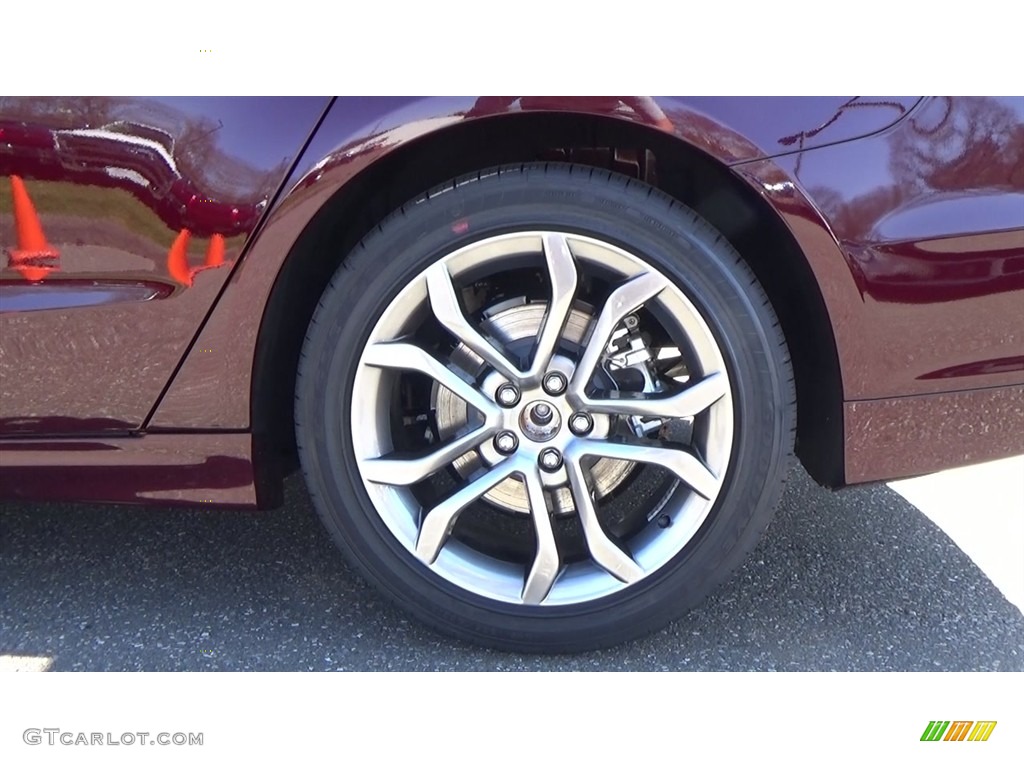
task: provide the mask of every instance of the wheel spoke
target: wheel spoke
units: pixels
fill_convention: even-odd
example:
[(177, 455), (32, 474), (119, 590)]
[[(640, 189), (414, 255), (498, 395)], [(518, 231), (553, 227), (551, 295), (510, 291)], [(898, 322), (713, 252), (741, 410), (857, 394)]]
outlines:
[(511, 380), (518, 380), (523, 374), (509, 360), (476, 330), (465, 316), (459, 303), (451, 277), (445, 264), (437, 263), (428, 269), (426, 273), (427, 289), (432, 310), (438, 321), (461, 342), (503, 375)]
[(670, 448), (653, 444), (617, 443), (598, 440), (579, 440), (573, 447), (573, 457), (588, 456), (601, 457), (639, 463), (656, 464), (669, 470), (701, 496), (710, 500), (719, 489), (719, 480), (695, 455), (681, 448)]
[(593, 376), (597, 364), (608, 344), (614, 329), (623, 318), (662, 291), (668, 284), (665, 278), (653, 271), (634, 277), (619, 287), (608, 297), (600, 314), (593, 323), (587, 346), (575, 371), (569, 386), (569, 393), (578, 398), (582, 398), (586, 388)]
[(712, 373), (694, 384), (688, 386), (677, 394), (665, 397), (649, 396), (642, 393), (625, 393), (613, 398), (590, 398), (583, 395), (580, 399), (582, 405), (595, 412), (616, 415), (675, 418), (685, 418), (695, 416), (708, 408), (728, 393), (729, 388), (726, 376), (721, 373)]
[(539, 604), (547, 596), (559, 573), (561, 564), (541, 480), (536, 470), (531, 468), (523, 474), (536, 534), (537, 544), (536, 555), (526, 580), (522, 595), (523, 602), (529, 604)]
[(543, 246), (551, 287), (552, 297), (547, 309), (543, 326), (537, 345), (532, 364), (527, 374), (528, 379), (539, 380), (547, 368), (556, 349), (572, 307), (577, 285), (577, 273), (574, 261), (565, 236), (558, 234), (548, 233), (543, 236)]
[(428, 565), (434, 562), (448, 538), (459, 514), (466, 507), (514, 472), (519, 464), (514, 461), (504, 461), (458, 491), (426, 513), (421, 524), (416, 546), (416, 555)]
[(397, 456), (388, 456), (365, 460), (362, 465), (364, 477), (371, 482), (390, 485), (407, 486), (421, 481), (450, 464), (456, 459), (463, 455), (497, 432), (499, 427), (485, 425), (447, 443), (426, 455), (405, 457)]
[(630, 584), (640, 579), (645, 575), (642, 568), (607, 536), (601, 526), (585, 480), (583, 469), (577, 456), (568, 457), (565, 466), (569, 479), (573, 497), (589, 552), (596, 563), (621, 581)]
[(425, 350), (413, 344), (402, 342), (376, 343), (366, 349), (363, 359), (367, 365), (381, 368), (418, 371), (429, 376), (484, 415), (489, 426), (501, 417), (494, 403), (473, 386), (464, 380)]

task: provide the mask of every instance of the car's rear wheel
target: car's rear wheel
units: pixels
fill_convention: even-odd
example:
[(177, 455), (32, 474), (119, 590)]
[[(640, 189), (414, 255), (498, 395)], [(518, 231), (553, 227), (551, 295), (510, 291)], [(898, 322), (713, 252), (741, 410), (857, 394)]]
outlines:
[(297, 435), (304, 472), (319, 513), (348, 559), (399, 605), (439, 630), (480, 643), (522, 650), (577, 650), (611, 644), (657, 629), (704, 597), (737, 564), (767, 526), (792, 454), (795, 400), (788, 355), (770, 305), (749, 270), (725, 240), (692, 212), (646, 185), (594, 169), (555, 165), (500, 169), (450, 183), (396, 212), (349, 254), (320, 301), (304, 345), (297, 389)]

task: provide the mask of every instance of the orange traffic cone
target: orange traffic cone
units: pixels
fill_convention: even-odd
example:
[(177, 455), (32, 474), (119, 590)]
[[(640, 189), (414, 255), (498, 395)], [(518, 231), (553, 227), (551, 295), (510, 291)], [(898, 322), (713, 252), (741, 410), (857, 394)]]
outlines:
[(168, 253), (167, 264), (168, 273), (176, 281), (187, 287), (191, 286), (193, 277), (188, 267), (187, 250), (190, 234), (187, 229), (182, 229), (175, 239)]
[(219, 234), (214, 234), (211, 239), (208, 248), (205, 260), (205, 266), (212, 267), (220, 266), (224, 263), (225, 247), (225, 241), (223, 235)]
[(17, 237), (17, 248), (9, 251), (8, 266), (16, 270), (27, 280), (31, 282), (41, 281), (51, 272), (59, 268), (59, 264), (47, 264), (47, 260), (59, 259), (59, 251), (47, 242), (37, 213), (22, 179), (18, 176), (11, 175), (11, 183), (14, 215)]

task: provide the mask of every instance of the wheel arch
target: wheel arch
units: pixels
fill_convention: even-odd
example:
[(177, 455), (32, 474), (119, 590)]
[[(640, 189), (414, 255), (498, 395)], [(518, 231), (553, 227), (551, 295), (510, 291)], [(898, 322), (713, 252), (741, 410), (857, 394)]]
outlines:
[[(217, 356), (187, 354), (145, 427), (149, 431), (252, 430), (259, 503), (268, 507), (281, 500), (281, 480), (288, 467), (277, 460), (283, 455), (295, 466), (292, 402), (300, 345), (317, 299), (350, 248), (391, 211), (440, 182), (490, 166), (547, 160), (571, 162), (624, 172), (647, 181), (698, 212), (720, 230), (751, 265), (771, 299), (793, 353), (800, 412), (797, 452), (814, 478), (831, 487), (843, 484), (842, 384), (836, 341), (821, 289), (827, 290), (828, 306), (836, 310), (835, 282), (842, 297), (848, 293), (849, 272), (824, 221), (814, 220), (810, 237), (798, 224), (820, 217), (802, 196), (792, 211), (765, 188), (758, 167), (775, 168), (763, 158), (731, 168), (726, 163), (736, 158), (712, 158), (713, 145), (699, 147), (660, 126), (647, 126), (612, 117), (566, 112), (536, 112), (454, 121), (427, 121), (415, 134), (387, 143), (376, 134), (337, 147), (328, 140), (310, 143), (307, 160), (323, 158), (289, 180), (284, 194), (246, 250), (192, 348), (216, 349)], [(802, 231), (803, 251), (790, 228)], [(329, 167), (341, 157), (341, 167)]]
[(843, 485), (842, 383), (835, 338), (828, 311), (811, 264), (782, 216), (745, 178), (684, 139), (645, 126), (598, 115), (548, 112), (500, 115), (443, 126), (394, 147), (360, 169), (330, 195), (309, 220), (287, 253), (266, 303), (255, 347), (251, 383), (251, 425), (258, 444), (283, 448), (287, 466), (294, 466), (294, 438), (291, 407), (300, 346), (318, 297), (346, 255), (388, 213), (427, 190), (460, 175), (491, 166), (542, 160), (575, 162), (633, 174), (696, 210), (726, 237), (750, 265), (773, 304), (790, 347), (796, 379), (798, 407), (797, 453), (811, 475), (821, 484), (833, 487)]

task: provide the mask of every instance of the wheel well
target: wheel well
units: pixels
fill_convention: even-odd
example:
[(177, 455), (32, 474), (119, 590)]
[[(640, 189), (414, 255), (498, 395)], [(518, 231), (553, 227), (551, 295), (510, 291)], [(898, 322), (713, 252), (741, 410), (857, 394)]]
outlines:
[(293, 424), (294, 383), (302, 341), (317, 300), (346, 254), (375, 226), (392, 211), (428, 189), (460, 175), (491, 166), (538, 161), (567, 161), (614, 170), (648, 182), (692, 208), (720, 231), (751, 266), (773, 304), (789, 346), (796, 378), (798, 406), (797, 453), (811, 475), (821, 484), (833, 487), (843, 484), (842, 391), (838, 357), (828, 315), (814, 277), (800, 249), (782, 220), (755, 191), (716, 161), (682, 141), (645, 127), (601, 117), (552, 113), (531, 113), (478, 119), (443, 129), (401, 146), (364, 170), (335, 194), (314, 217), (291, 250), (276, 281), (262, 323), (254, 364), (252, 425), (259, 446), (273, 446), (287, 472), (297, 466)]

